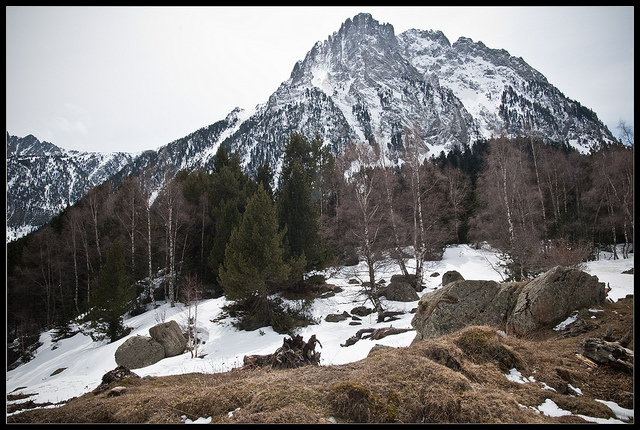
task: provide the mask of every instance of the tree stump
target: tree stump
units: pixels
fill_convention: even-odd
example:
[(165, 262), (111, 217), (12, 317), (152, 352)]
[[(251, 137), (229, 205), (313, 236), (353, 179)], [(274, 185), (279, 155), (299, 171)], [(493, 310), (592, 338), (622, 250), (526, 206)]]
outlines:
[[(608, 365), (616, 369), (628, 371), (633, 373), (633, 367), (634, 351), (626, 348), (631, 333), (628, 333), (617, 341), (609, 341), (604, 338), (588, 338), (583, 340), (580, 347), (579, 354), (587, 358), (600, 365)], [(609, 337), (610, 335), (604, 335)]]

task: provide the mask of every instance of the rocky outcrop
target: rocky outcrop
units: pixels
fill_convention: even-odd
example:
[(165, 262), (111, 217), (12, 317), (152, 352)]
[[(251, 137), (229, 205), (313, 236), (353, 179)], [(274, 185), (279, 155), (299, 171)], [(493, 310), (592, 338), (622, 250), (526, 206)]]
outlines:
[(512, 283), (500, 284), (494, 281), (470, 280), (457, 280), (449, 283), (442, 288), (423, 295), (418, 305), (418, 309), (412, 320), (412, 325), (417, 331), (416, 340), (438, 337), (461, 329), (471, 325), (504, 325), (505, 311), (515, 303), (515, 294), (519, 284)]
[(529, 282), (517, 283), (498, 283), (494, 281), (459, 280), (443, 284), (442, 288), (426, 294), (421, 298), (416, 314), (412, 320), (412, 326), (417, 330), (416, 340), (438, 337), (472, 325), (487, 325), (501, 328), (510, 334), (525, 335), (545, 326), (554, 324), (566, 318), (573, 310), (604, 302), (605, 295), (604, 284), (599, 282), (597, 278), (577, 269), (557, 266)]

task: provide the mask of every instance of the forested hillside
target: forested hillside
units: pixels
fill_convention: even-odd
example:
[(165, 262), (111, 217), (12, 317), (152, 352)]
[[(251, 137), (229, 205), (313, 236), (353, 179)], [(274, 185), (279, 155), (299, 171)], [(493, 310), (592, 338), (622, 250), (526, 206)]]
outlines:
[(122, 324), (123, 314), (140, 311), (145, 304), (161, 299), (172, 303), (194, 297), (225, 295), (234, 302), (240, 329), (253, 329), (269, 325), (285, 333), (304, 320), (304, 311), (287, 309), (274, 293), (301, 293), (313, 279), (313, 270), (365, 261), (369, 268), (370, 297), (375, 300), (376, 270), (380, 261), (393, 257), (402, 273), (410, 260), (419, 282), (424, 261), (438, 259), (447, 244), (485, 241), (504, 252), (503, 262), (513, 280), (527, 279), (554, 265), (572, 265), (596, 256), (598, 250), (615, 243), (625, 243), (620, 259), (633, 250), (633, 146), (611, 145), (584, 155), (565, 145), (544, 144), (531, 138), (511, 139), (500, 137), (453, 149), (450, 153), (430, 154), (412, 130), (405, 130), (405, 155), (399, 166), (386, 158), (387, 149), (368, 143), (352, 143), (345, 152), (334, 157), (320, 139), (294, 134), (287, 140), (280, 170), (276, 176), (268, 164), (261, 165), (254, 176), (244, 170), (239, 156), (220, 147), (210, 170), (181, 171), (157, 194), (143, 187), (137, 176), (130, 176), (115, 190), (106, 183), (89, 191), (88, 195), (36, 232), (7, 245), (7, 342), (19, 346), (9, 351), (8, 365), (18, 358), (28, 359), (29, 349), (42, 329), (57, 327), (63, 336), (69, 321), (77, 316), (92, 323), (94, 337), (115, 340), (127, 333)]

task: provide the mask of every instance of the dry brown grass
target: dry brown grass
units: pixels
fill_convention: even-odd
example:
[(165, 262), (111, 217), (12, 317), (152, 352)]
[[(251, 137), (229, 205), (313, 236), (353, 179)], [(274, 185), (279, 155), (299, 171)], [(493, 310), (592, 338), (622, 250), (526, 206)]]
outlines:
[[(212, 423), (315, 423), (340, 422), (517, 423), (584, 423), (577, 415), (553, 418), (538, 414), (532, 409), (550, 398), (561, 408), (576, 414), (602, 418), (615, 417), (609, 408), (593, 399), (611, 400), (626, 408), (633, 408), (633, 376), (604, 366), (592, 370), (575, 356), (582, 338), (602, 336), (609, 325), (615, 329), (614, 335), (620, 337), (633, 326), (633, 298), (616, 303), (603, 305), (604, 312), (596, 313), (598, 328), (578, 337), (554, 340), (557, 333), (550, 329), (539, 331), (526, 339), (502, 336), (491, 327), (469, 327), (453, 334), (421, 342), (406, 348), (377, 350), (359, 362), (336, 366), (308, 366), (291, 370), (255, 369), (240, 369), (218, 374), (189, 374), (128, 381), (126, 394), (108, 398), (106, 392), (96, 395), (88, 393), (56, 408), (27, 411), (7, 417), (7, 422), (68, 423), (181, 423), (184, 415), (191, 420), (210, 416)], [(535, 378), (535, 383), (521, 384), (509, 381), (503, 374), (513, 366), (526, 376)], [(581, 388), (583, 396), (574, 396), (567, 384)], [(543, 382), (557, 391), (543, 389)]]

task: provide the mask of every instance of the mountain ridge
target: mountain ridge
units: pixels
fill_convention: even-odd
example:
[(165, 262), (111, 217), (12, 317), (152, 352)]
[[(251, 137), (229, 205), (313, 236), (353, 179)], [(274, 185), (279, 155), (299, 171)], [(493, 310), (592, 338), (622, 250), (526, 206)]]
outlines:
[[(281, 151), (291, 133), (296, 132), (311, 138), (319, 135), (334, 154), (340, 153), (353, 141), (379, 142), (389, 157), (396, 161), (402, 158), (405, 128), (416, 128), (433, 156), (502, 133), (510, 135), (535, 135), (551, 142), (564, 142), (585, 153), (593, 146), (614, 142), (615, 138), (593, 111), (566, 97), (520, 57), (513, 57), (505, 49), (493, 49), (463, 36), (452, 44), (441, 31), (411, 29), (397, 35), (391, 23), (380, 23), (365, 12), (344, 21), (339, 30), (318, 42), (293, 67), (290, 75), (266, 101), (250, 110), (236, 108), (223, 119), (158, 148), (136, 154), (114, 153), (110, 155), (63, 150), (30, 135), (23, 138), (7, 135), (7, 241), (39, 227), (80, 198), (90, 188), (106, 181), (117, 185), (129, 174), (146, 174), (149, 187), (160, 188), (166, 178), (181, 169), (207, 168), (220, 145), (239, 154), (246, 169), (251, 173), (267, 161), (278, 173)], [(27, 160), (24, 156), (28, 151), (32, 158)]]

